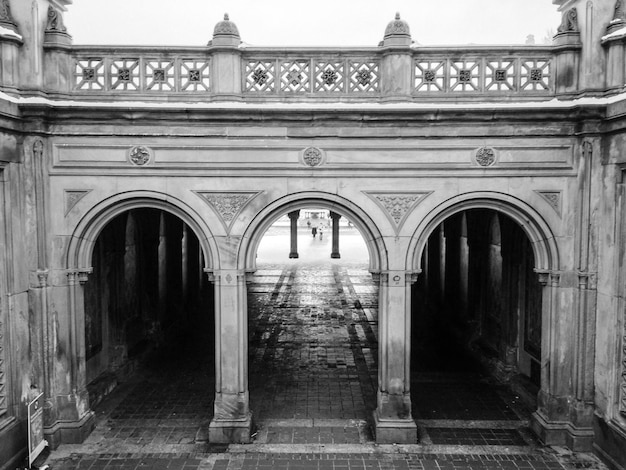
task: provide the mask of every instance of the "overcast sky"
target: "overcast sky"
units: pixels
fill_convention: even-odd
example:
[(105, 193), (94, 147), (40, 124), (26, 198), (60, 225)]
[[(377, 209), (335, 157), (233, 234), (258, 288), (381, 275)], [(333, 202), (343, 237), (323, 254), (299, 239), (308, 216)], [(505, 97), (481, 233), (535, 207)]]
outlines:
[(524, 44), (528, 35), (532, 33), (540, 44), (549, 32), (554, 33), (560, 21), (560, 14), (550, 0), (289, 0), (75, 0), (65, 15), (66, 25), (76, 44), (205, 45), (212, 37), (214, 27), (227, 11), (238, 27), (242, 40), (251, 45), (301, 46), (305, 45), (376, 46), (383, 36), (387, 23), (394, 18), (396, 11), (410, 24), (413, 40), (423, 45), (478, 44)]

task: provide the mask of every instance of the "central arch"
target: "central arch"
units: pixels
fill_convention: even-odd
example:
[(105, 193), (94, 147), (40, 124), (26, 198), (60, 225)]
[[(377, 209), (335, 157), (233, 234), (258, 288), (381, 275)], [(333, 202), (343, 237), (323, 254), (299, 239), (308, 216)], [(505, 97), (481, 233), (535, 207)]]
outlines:
[(251, 222), (243, 235), (238, 258), (238, 268), (247, 271), (254, 271), (256, 267), (255, 255), (262, 238), (267, 230), (281, 215), (304, 206), (312, 206), (340, 213), (352, 221), (363, 237), (367, 247), (370, 261), (369, 270), (373, 273), (379, 273), (387, 269), (388, 263), (387, 254), (381, 234), (378, 228), (371, 218), (360, 207), (348, 200), (335, 194), (320, 192), (304, 192), (291, 194), (275, 201), (263, 209)]

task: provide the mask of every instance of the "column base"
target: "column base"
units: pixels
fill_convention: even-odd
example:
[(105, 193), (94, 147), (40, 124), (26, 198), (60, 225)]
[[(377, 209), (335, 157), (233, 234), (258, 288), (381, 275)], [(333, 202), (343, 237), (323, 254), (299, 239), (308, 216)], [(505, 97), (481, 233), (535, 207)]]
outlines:
[(340, 253), (331, 253), (331, 258), (334, 259), (339, 259), (341, 258)]
[(293, 252), (289, 253), (289, 258), (291, 259), (295, 258), (299, 258), (299, 254), (296, 252)]
[(543, 416), (541, 412), (538, 411), (532, 414), (531, 421), (531, 429), (540, 439), (544, 444), (548, 445), (565, 446), (574, 451), (579, 451), (588, 452), (592, 450), (594, 435), (593, 427), (574, 427), (570, 422), (560, 421), (550, 421)]
[(82, 443), (89, 435), (95, 427), (95, 413), (90, 411), (79, 421), (56, 421), (50, 426), (44, 427), (44, 436), (47, 441), (50, 448), (54, 450), (61, 444), (73, 444)]
[(376, 410), (373, 414), (374, 422), (376, 443), (381, 444), (415, 444), (418, 440), (417, 425), (413, 419), (380, 419)]
[(247, 417), (235, 419), (213, 419), (209, 426), (209, 443), (238, 443), (242, 444), (251, 442), (252, 416), (250, 413)]

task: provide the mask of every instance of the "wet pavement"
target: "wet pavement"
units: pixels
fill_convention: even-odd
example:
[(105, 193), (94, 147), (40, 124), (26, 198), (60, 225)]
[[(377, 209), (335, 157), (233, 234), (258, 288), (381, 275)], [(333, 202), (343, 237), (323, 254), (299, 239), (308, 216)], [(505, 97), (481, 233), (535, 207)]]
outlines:
[[(378, 336), (377, 288), (363, 263), (350, 253), (341, 260), (328, 260), (330, 239), (307, 240), (310, 256), (280, 264), (271, 264), (272, 252), (289, 246), (273, 242), (264, 256), (259, 256), (259, 268), (248, 284), (249, 324), (249, 379), (250, 401), (256, 426), (251, 445), (221, 445), (208, 442), (208, 425), (212, 416), (213, 362), (210, 348), (201, 348), (180, 357), (170, 354), (158, 356), (137, 373), (133, 380), (121, 385), (97, 408), (97, 428), (83, 445), (62, 445), (45, 461), (53, 469), (133, 470), (138, 469), (295, 469), (302, 470), (403, 469), (440, 470), (473, 469), (508, 470), (604, 468), (593, 456), (540, 446), (528, 429), (529, 409), (514, 394), (475, 371), (449, 371), (415, 370), (412, 376), (413, 413), (419, 429), (419, 442), (409, 445), (376, 445), (369, 421), (376, 404)], [(349, 242), (351, 232), (343, 239)]]

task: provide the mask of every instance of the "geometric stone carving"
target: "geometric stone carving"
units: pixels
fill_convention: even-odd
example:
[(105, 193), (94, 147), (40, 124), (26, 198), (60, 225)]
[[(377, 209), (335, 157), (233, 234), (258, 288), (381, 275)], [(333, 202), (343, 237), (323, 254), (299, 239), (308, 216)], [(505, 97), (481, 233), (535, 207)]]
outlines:
[(232, 225), (238, 215), (248, 202), (261, 193), (259, 192), (244, 192), (198, 191), (193, 191), (200, 197), (207, 202), (220, 217), (223, 224), (228, 233)]
[(429, 195), (433, 192), (431, 191), (399, 192), (386, 192), (363, 192), (369, 197), (375, 201), (385, 212), (395, 226), (397, 233), (410, 212)]
[(561, 214), (561, 202), (562, 198), (561, 195), (561, 191), (541, 190), (536, 190), (535, 192), (544, 198), (548, 203), (555, 211), (560, 217)]
[(93, 190), (65, 190), (64, 192), (65, 212), (66, 216), (74, 206), (84, 197)]
[(476, 161), (479, 165), (484, 167), (493, 165), (496, 160), (496, 156), (495, 152), (493, 148), (485, 147), (481, 147), (476, 151), (475, 158)]
[(130, 149), (128, 155), (129, 161), (133, 164), (138, 166), (142, 166), (149, 162), (152, 156), (151, 150), (147, 147), (143, 146), (135, 146)]
[(316, 147), (306, 147), (302, 152), (302, 160), (303, 164), (311, 167), (315, 167), (321, 165), (324, 159), (324, 152), (320, 149)]

